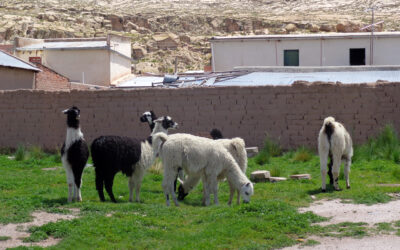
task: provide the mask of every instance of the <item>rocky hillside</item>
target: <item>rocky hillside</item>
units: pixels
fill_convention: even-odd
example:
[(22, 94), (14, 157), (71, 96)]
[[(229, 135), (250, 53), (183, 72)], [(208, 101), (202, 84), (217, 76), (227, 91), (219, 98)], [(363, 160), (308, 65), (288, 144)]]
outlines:
[(208, 39), (213, 36), (302, 33), (333, 32), (357, 32), (361, 26), (371, 22), (371, 12), (365, 10), (372, 5), (376, 6), (376, 21), (385, 21), (380, 30), (400, 30), (400, 1), (396, 0), (235, 0), (157, 0), (0, 0), (0, 43), (9, 43), (17, 36), (40, 38), (86, 37), (103, 36), (110, 32), (131, 37), (136, 70), (144, 72), (172, 72), (177, 58), (179, 71), (198, 70), (209, 64), (211, 55)]

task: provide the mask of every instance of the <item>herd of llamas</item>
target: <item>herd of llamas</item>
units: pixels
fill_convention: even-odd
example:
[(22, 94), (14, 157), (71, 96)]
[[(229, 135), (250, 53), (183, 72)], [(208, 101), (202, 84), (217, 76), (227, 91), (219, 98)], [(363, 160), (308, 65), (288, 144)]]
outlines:
[[(235, 190), (237, 194), (237, 204), (239, 204), (241, 196), (244, 203), (250, 202), (250, 198), (254, 193), (253, 183), (246, 177), (247, 157), (244, 139), (240, 138), (225, 139), (219, 130), (213, 129), (210, 134), (213, 139), (182, 133), (168, 134), (169, 130), (178, 128), (178, 124), (169, 116), (157, 117), (153, 111), (145, 111), (139, 121), (148, 123), (151, 133), (147, 138), (141, 139), (112, 135), (97, 137), (92, 143), (90, 149), (95, 170), (95, 184), (100, 200), (105, 202), (104, 187), (112, 202), (116, 202), (112, 189), (115, 175), (120, 171), (128, 177), (129, 195), (129, 201), (133, 202), (133, 189), (135, 189), (135, 201), (140, 202), (140, 189), (145, 173), (154, 163), (157, 157), (161, 159), (163, 167), (163, 177), (162, 186), (167, 206), (170, 206), (170, 196), (176, 206), (179, 206), (178, 200), (183, 200), (188, 194), (201, 180), (203, 184), (203, 205), (210, 206), (210, 195), (213, 194), (214, 204), (219, 204), (218, 195), (218, 182), (226, 179), (229, 185), (230, 193), (228, 204), (232, 203)], [(340, 190), (338, 180), (341, 162), (345, 162), (344, 172), (347, 188), (350, 188), (349, 177), (351, 159), (353, 155), (352, 140), (344, 126), (332, 117), (326, 117), (318, 136), (318, 150), (320, 158), (322, 185), (322, 191), (326, 192), (326, 175), (330, 176), (330, 184), (334, 186), (334, 190)], [(61, 159), (67, 175), (68, 191), (68, 202), (82, 200), (81, 194), (82, 174), (89, 156), (89, 148), (84, 139), (80, 126), (80, 110), (74, 106), (62, 112), (67, 115), (67, 129), (66, 138), (61, 150)], [(178, 197), (176, 193), (176, 186), (179, 180)]]

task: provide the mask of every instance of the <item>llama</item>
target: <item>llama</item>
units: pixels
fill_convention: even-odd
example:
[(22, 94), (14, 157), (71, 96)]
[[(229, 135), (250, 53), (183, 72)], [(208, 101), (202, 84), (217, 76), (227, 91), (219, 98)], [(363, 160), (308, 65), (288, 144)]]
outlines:
[(330, 158), (329, 171), (330, 183), (333, 184), (336, 191), (340, 190), (338, 183), (338, 178), (340, 170), (340, 166), (342, 161), (344, 162), (344, 173), (346, 181), (346, 186), (349, 190), (350, 187), (349, 176), (351, 161), (353, 155), (352, 140), (349, 134), (345, 128), (341, 123), (335, 121), (334, 117), (327, 117), (324, 121), (321, 129), (319, 133), (318, 142), (318, 150), (320, 158), (320, 162), (322, 182), (322, 191), (325, 192), (326, 190), (326, 185), (327, 163), (328, 157)]
[(145, 112), (144, 112), (140, 118), (140, 121), (143, 122), (147, 122), (149, 125), (151, 132), (152, 132), (155, 126), (155, 122), (154, 122), (157, 118), (157, 117), (153, 111), (147, 111)]
[[(145, 173), (149, 167), (153, 164), (155, 159), (152, 147), (152, 136), (148, 137), (146, 140), (142, 141), (132, 138), (120, 136), (100, 136), (94, 140), (91, 146), (92, 157), (96, 175), (96, 188), (101, 201), (105, 201), (103, 186), (104, 186), (112, 202), (117, 202), (112, 191), (113, 182), (115, 174), (120, 171), (124, 174), (129, 177), (129, 201), (133, 202), (133, 190), (135, 187), (136, 195), (135, 201), (140, 202), (140, 196), (139, 198), (141, 184)], [(168, 115), (155, 120), (155, 125), (153, 133), (162, 132), (166, 132), (170, 129), (175, 129), (178, 125)]]
[(204, 196), (203, 201), (207, 207), (210, 203), (210, 194), (214, 193), (214, 203), (218, 205), (218, 176), (222, 174), (226, 176), (230, 186), (239, 191), (245, 203), (250, 202), (250, 197), (253, 193), (253, 186), (244, 173), (240, 169), (238, 165), (229, 152), (217, 142), (207, 138), (195, 136), (188, 134), (174, 134), (169, 136), (164, 133), (158, 133), (153, 135), (153, 150), (155, 155), (159, 155), (163, 162), (164, 171), (163, 186), (167, 206), (170, 206), (169, 195), (171, 195), (176, 206), (179, 206), (173, 188), (173, 183), (180, 166), (189, 175), (200, 175), (203, 180), (204, 188)]
[(223, 136), (221, 131), (215, 128), (210, 131), (210, 136), (213, 137), (211, 138), (215, 140), (219, 139), (223, 139)]
[[(234, 138), (232, 139), (219, 139), (215, 141), (220, 145), (228, 150), (228, 151), (233, 157), (241, 170), (245, 175), (247, 167), (247, 153), (245, 147), (245, 143), (243, 139), (239, 138)], [(182, 182), (178, 189), (178, 200), (183, 200), (188, 194), (198, 183), (202, 175), (189, 175), (184, 182)], [(233, 197), (235, 191), (234, 187), (230, 186), (230, 197), (227, 205), (231, 205)], [(218, 180), (220, 181), (224, 180), (226, 176), (223, 174), (218, 175)], [(240, 202), (240, 194), (241, 193), (237, 192), (237, 204), (241, 203)]]
[(62, 112), (67, 115), (67, 130), (65, 142), (63, 144), (61, 150), (61, 155), (62, 163), (65, 169), (67, 177), (68, 189), (68, 202), (77, 201), (82, 201), (81, 193), (82, 175), (85, 166), (87, 162), (89, 156), (89, 152), (88, 147), (83, 137), (80, 127), (80, 110), (74, 106)]

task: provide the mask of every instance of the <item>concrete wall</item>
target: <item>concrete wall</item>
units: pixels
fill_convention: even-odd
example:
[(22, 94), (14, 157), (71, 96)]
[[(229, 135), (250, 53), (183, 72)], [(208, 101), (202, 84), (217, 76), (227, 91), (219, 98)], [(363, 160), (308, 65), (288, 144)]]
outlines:
[(121, 77), (131, 74), (131, 60), (112, 51), (109, 51), (110, 61), (110, 81), (111, 83)]
[(82, 82), (83, 78), (82, 72), (84, 72), (84, 83), (106, 86), (110, 85), (110, 65), (109, 50), (103, 50), (89, 49), (87, 50), (45, 50), (42, 59), (43, 60), (42, 64), (67, 77), (74, 82)]
[(38, 50), (34, 51), (15, 51), (15, 56), (16, 56), (23, 60), (27, 62), (29, 62), (29, 57), (42, 57), (43, 53), (43, 51), (41, 50)]
[(4, 67), (0, 66), (0, 90), (5, 90), (26, 89), (33, 89), (35, 80), (35, 71), (14, 68)]
[(316, 149), (317, 137), (323, 118), (331, 114), (346, 125), (356, 144), (364, 142), (371, 136), (376, 134), (385, 124), (392, 123), (400, 132), (400, 83), (350, 85), (322, 84), (316, 83), (312, 85), (296, 84), (292, 86), (234, 87), (205, 88), (160, 89), (114, 90), (49, 92), (28, 90), (12, 91), (0, 91), (0, 147), (16, 147), (20, 143), (38, 145), (50, 148), (59, 147), (64, 139), (66, 127), (66, 117), (60, 111), (76, 104), (81, 110), (81, 118), (82, 130), (89, 143), (98, 136), (108, 134), (125, 135), (145, 139), (149, 134), (149, 127), (138, 120), (143, 111), (151, 109), (158, 115), (170, 115), (181, 125), (176, 132), (184, 132), (196, 134), (206, 134), (213, 128), (220, 128), (226, 137), (240, 136), (244, 138), (248, 146), (262, 146), (266, 133), (286, 148), (295, 148), (303, 144)]
[(114, 35), (110, 34), (107, 38), (108, 39), (108, 43), (111, 49), (116, 51), (130, 58), (131, 56), (131, 39), (127, 37), (117, 36), (119, 35)]
[[(365, 59), (366, 65), (370, 65), (370, 40), (368, 36), (363, 38), (335, 38), (323, 39), (317, 38), (313, 39), (309, 38), (307, 39), (291, 40), (282, 38), (278, 40), (259, 39), (257, 40), (253, 39), (222, 40), (212, 41), (212, 52), (213, 57), (212, 62), (214, 71), (229, 71), (238, 66), (283, 66), (284, 50), (291, 49), (299, 49), (299, 60), (300, 66), (346, 66), (350, 65), (349, 48), (365, 48)], [(400, 48), (400, 38), (378, 37), (374, 41), (374, 65), (400, 65)]]

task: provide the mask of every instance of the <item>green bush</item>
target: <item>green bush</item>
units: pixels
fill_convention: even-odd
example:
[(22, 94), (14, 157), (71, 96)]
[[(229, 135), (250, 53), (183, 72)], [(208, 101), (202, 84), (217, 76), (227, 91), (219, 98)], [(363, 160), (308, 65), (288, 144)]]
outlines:
[(22, 161), (26, 159), (26, 155), (27, 155), (25, 146), (23, 145), (19, 145), (15, 153), (15, 160), (18, 161)]
[(260, 165), (265, 165), (263, 164), (269, 163), (270, 158), (282, 155), (282, 148), (276, 143), (267, 137), (266, 138), (264, 142), (264, 145), (262, 149), (256, 157), (255, 155), (255, 162)]
[(308, 149), (304, 147), (300, 147), (295, 153), (293, 159), (294, 161), (299, 162), (306, 162), (311, 160), (313, 156), (313, 153)]
[(359, 146), (355, 147), (355, 153), (352, 161), (357, 161), (363, 159), (369, 161), (378, 159), (389, 160), (393, 161), (396, 163), (400, 163), (400, 150), (399, 143), (400, 141), (396, 132), (392, 125), (386, 125), (382, 131), (374, 138), (370, 138), (366, 144)]

